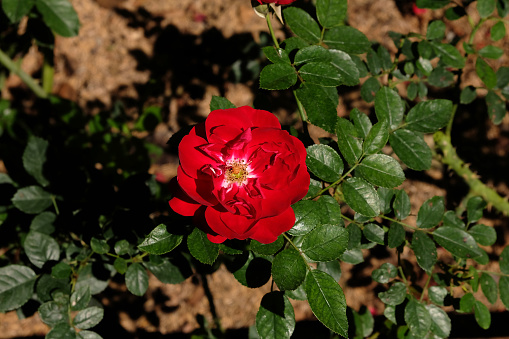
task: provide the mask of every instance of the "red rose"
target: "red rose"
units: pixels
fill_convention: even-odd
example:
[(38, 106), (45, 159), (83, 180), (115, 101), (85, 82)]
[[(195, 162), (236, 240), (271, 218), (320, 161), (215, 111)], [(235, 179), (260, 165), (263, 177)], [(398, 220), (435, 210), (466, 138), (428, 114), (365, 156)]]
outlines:
[(310, 179), (305, 162), (306, 150), (301, 141), (282, 130), (277, 118), (269, 112), (244, 106), (237, 108), (212, 111), (204, 123), (198, 124), (182, 140), (179, 146), (180, 164), (174, 186), (174, 196), (169, 203), (172, 209), (181, 215), (194, 216), (196, 224), (207, 233), (210, 241), (220, 243), (227, 239), (244, 239), (251, 238), (263, 243), (270, 243), (276, 240), (279, 235), (293, 227), (295, 220), (295, 215), (290, 205), (302, 199), (308, 191)]
[(297, 0), (256, 0), (261, 4), (268, 4), (273, 3), (277, 5), (287, 5)]

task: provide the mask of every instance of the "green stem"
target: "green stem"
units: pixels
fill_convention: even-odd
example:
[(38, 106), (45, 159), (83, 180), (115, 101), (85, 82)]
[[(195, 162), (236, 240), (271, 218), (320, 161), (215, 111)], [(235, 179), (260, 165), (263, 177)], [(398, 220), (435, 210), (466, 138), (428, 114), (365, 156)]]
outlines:
[(274, 31), (270, 18), (270, 12), (268, 12), (265, 17), (269, 30), (271, 36), (275, 46), (279, 51), (280, 47), (279, 44), (275, 36)]
[(53, 204), (57, 215), (59, 215), (59, 209), (54, 195), (51, 196), (52, 202)]
[(45, 58), (43, 66), (42, 75), (42, 87), (46, 94), (51, 94), (53, 87), (54, 68), (49, 61)]
[(334, 182), (330, 185), (321, 190), (316, 194), (312, 197), (311, 197), (306, 200), (311, 200), (322, 195), (324, 193), (330, 189), (335, 187), (341, 183), (359, 164), (360, 163), (355, 163), (341, 178)]
[(426, 282), (422, 292), (419, 300), (421, 303), (425, 294), (425, 292), (427, 289), (431, 279), (431, 274), (428, 274), (428, 278)]
[(306, 116), (304, 112), (304, 108), (303, 108), (302, 104), (298, 98), (294, 89), (293, 92), (297, 105), (298, 109), (301, 119), (303, 122), (307, 122), (308, 121)]
[(509, 277), (509, 274), (503, 274), (505, 273), (491, 271), (485, 270), (477, 270), (477, 272), (485, 273), (489, 274), (493, 274), (493, 275)]
[(49, 96), (46, 92), (32, 77), (22, 70), (20, 66), (15, 63), (10, 57), (1, 50), (0, 51), (0, 63), (6, 67), (9, 71), (19, 76), (22, 81), (32, 90), (37, 97), (42, 98), (46, 98)]
[(299, 249), (287, 235), (286, 233), (283, 233), (283, 235), (288, 242), (289, 243), (290, 243), (292, 247), (294, 247), (295, 251), (296, 249), (302, 257), (306, 265), (308, 270), (311, 271), (311, 267), (309, 265), (307, 261), (302, 254), (302, 253)]
[(403, 226), (411, 229), (415, 231), (422, 231), (426, 233), (431, 233), (433, 232), (427, 229), (422, 229), (418, 227), (413, 226), (402, 222), (398, 220), (384, 215), (380, 215), (380, 218), (388, 220), (394, 222), (398, 223)]

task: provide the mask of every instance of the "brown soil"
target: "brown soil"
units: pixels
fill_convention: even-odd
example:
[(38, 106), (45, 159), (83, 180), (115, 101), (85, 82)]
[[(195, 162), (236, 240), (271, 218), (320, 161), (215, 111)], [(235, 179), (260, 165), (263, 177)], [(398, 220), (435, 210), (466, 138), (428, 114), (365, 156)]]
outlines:
[[(54, 92), (66, 98), (74, 100), (90, 114), (109, 108), (118, 100), (124, 102), (130, 115), (137, 116), (143, 106), (156, 105), (162, 107), (166, 115), (165, 122), (157, 127), (152, 138), (158, 144), (165, 145), (170, 136), (183, 126), (203, 119), (209, 112), (209, 102), (213, 95), (224, 96), (237, 105), (252, 105), (260, 96), (255, 77), (237, 82), (231, 77), (232, 66), (252, 41), (259, 42), (261, 33), (267, 32), (265, 21), (254, 14), (249, 1), (229, 0), (81, 0), (73, 2), (82, 24), (78, 38), (57, 38), (55, 54)], [(108, 296), (101, 302), (119, 312), (114, 319), (126, 333), (155, 333), (190, 332), (197, 327), (196, 314), (202, 314), (212, 323), (211, 308), (201, 281), (197, 276), (180, 285), (164, 285), (152, 276), (146, 297), (137, 298), (129, 294), (121, 284), (111, 283)], [(437, 11), (429, 11), (420, 17), (412, 15), (410, 2), (398, 0), (349, 0), (348, 20), (350, 24), (394, 52), (394, 47), (388, 36), (389, 31), (422, 33), (430, 20), (441, 14)], [(252, 325), (263, 294), (270, 290), (270, 283), (258, 289), (250, 289), (239, 284), (223, 266), (207, 280), (223, 328), (240, 328)], [(363, 304), (372, 308), (377, 315), (383, 313), (383, 305), (375, 298), (370, 277), (371, 271), (386, 261), (396, 263), (393, 255), (388, 254), (375, 256), (366, 250), (366, 263), (353, 272), (350, 265), (342, 263), (343, 274), (340, 283), (344, 289), (348, 305), (356, 310)], [(422, 202), (434, 195), (448, 195), (448, 203), (452, 209), (459, 202), (454, 194), (449, 194), (451, 187), (465, 188), (455, 179), (449, 179), (445, 169), (434, 163), (434, 169), (422, 174), (409, 173), (410, 178), (403, 186), (411, 196), (413, 216)], [(507, 118), (497, 127), (480, 117), (481, 131), (470, 129), (472, 136), (491, 141), (483, 150), (484, 154), (508, 166), (505, 159), (509, 148), (509, 122)], [(14, 312), (0, 316), (0, 339), (44, 334), (48, 328), (35, 316), (19, 321)], [(262, 93), (283, 123), (291, 124), (295, 117), (295, 107), (284, 93), (271, 96)], [(368, 113), (373, 107), (361, 101), (357, 87), (340, 98), (338, 113), (345, 116), (354, 106)], [(505, 176), (494, 176), (487, 164), (475, 169), (503, 194), (508, 196), (509, 190)], [(169, 179), (176, 174), (177, 159), (166, 155), (159, 165), (150, 169)], [(23, 61), (22, 66), (30, 74), (41, 67), (41, 56), (34, 47)], [(314, 318), (306, 302), (294, 302), (297, 321)], [(464, 36), (469, 28), (467, 21), (460, 20), (448, 25), (448, 34)], [(483, 223), (506, 229), (509, 221), (494, 214)], [(466, 142), (466, 161), (481, 163), (470, 151), (475, 147)], [(471, 69), (465, 72), (466, 84), (477, 84)], [(283, 39), (286, 33), (275, 19), (278, 39)], [(13, 76), (7, 80), (10, 87), (20, 86), (20, 80)], [(507, 55), (492, 64), (496, 68), (509, 62)], [(325, 133), (314, 127), (311, 131), (315, 138)], [(479, 33), (475, 44), (482, 44), (485, 31)], [(499, 45), (507, 50), (508, 39), (504, 39)], [(503, 306), (498, 302), (492, 310), (502, 310)], [(261, 60), (259, 55), (253, 55), (254, 62)], [(411, 257), (406, 251), (402, 257)]]

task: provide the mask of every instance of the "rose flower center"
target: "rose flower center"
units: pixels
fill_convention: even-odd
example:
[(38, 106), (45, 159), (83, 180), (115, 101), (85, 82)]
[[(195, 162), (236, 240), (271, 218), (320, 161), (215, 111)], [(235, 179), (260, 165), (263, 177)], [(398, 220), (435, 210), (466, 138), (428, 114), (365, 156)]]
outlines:
[(249, 173), (247, 164), (246, 164), (245, 160), (234, 159), (236, 160), (231, 160), (227, 161), (225, 171), (224, 179), (228, 185), (234, 183), (236, 183), (240, 185), (245, 183)]

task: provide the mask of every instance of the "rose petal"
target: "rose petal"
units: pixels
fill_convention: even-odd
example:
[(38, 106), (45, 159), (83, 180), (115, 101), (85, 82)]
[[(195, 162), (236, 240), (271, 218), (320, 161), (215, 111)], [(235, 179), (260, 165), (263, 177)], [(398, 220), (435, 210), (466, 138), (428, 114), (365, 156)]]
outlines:
[(169, 201), (169, 205), (175, 212), (184, 216), (193, 216), (198, 209), (201, 205), (188, 196), (180, 187), (177, 182), (176, 177), (170, 181), (170, 190), (174, 193), (174, 197)]
[(252, 230), (255, 232), (249, 235), (250, 238), (258, 241), (264, 244), (272, 243), (276, 240), (279, 235), (287, 231), (292, 228), (295, 223), (295, 215), (293, 210), (290, 206), (289, 208), (279, 215), (269, 218), (260, 219), (253, 227)]
[(212, 206), (217, 204), (218, 202), (216, 198), (212, 193), (213, 187), (212, 177), (198, 173), (198, 178), (196, 179), (189, 176), (187, 174), (182, 168), (182, 166), (179, 166), (177, 172), (177, 179), (179, 184), (181, 188), (186, 194), (197, 202), (206, 206)]
[(179, 153), (180, 163), (186, 173), (190, 176), (194, 178), (198, 178), (198, 174), (201, 168), (209, 164), (216, 164), (216, 161), (203, 152), (199, 147), (208, 144), (207, 140), (194, 134), (189, 134), (183, 138), (179, 145)]

